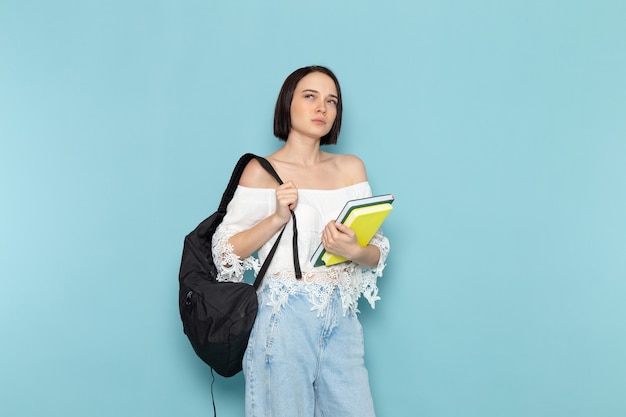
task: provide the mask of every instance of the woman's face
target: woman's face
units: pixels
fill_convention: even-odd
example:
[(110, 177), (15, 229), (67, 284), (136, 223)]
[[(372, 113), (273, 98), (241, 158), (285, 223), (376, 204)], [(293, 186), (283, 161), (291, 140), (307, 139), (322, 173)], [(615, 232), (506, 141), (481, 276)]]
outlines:
[(291, 124), (291, 130), (289, 136), (298, 136), (319, 139), (329, 133), (335, 120), (337, 113), (338, 93), (334, 82), (328, 75), (318, 72), (312, 72), (301, 79), (295, 88), (290, 110)]

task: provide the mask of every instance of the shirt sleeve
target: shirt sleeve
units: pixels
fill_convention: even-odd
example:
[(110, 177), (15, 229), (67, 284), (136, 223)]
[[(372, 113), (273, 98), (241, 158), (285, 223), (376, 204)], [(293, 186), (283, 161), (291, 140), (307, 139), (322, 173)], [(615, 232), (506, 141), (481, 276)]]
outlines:
[[(376, 301), (380, 300), (378, 293), (377, 281), (383, 274), (390, 249), (390, 243), (387, 237), (383, 233), (383, 229), (380, 227), (368, 244), (379, 248), (380, 255), (377, 266), (373, 268), (363, 266), (353, 262), (348, 263), (346, 268), (339, 265), (328, 267), (334, 269), (338, 275), (351, 283), (350, 288), (342, 289), (342, 298), (345, 313), (346, 306), (352, 306), (356, 308), (358, 299), (361, 294), (366, 298), (372, 308), (374, 308)], [(352, 198), (359, 198), (368, 197), (373, 195), (368, 183), (358, 196)]]
[(212, 255), (218, 273), (217, 281), (242, 281), (246, 270), (254, 270), (255, 275), (261, 267), (258, 258), (252, 255), (243, 259), (234, 253), (233, 246), (229, 243), (229, 239), (236, 234), (252, 227), (271, 214), (275, 205), (274, 194), (264, 189), (252, 189), (238, 186), (232, 199), (227, 208), (227, 212), (223, 220), (214, 233), (212, 243)]

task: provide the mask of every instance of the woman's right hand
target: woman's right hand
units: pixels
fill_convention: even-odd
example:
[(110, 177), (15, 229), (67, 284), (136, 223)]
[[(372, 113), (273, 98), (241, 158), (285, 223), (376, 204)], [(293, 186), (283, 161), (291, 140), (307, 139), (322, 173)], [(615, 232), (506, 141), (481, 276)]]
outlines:
[(296, 208), (298, 199), (298, 191), (295, 185), (292, 181), (287, 181), (276, 188), (276, 210), (275, 215), (280, 220), (282, 224), (286, 224), (291, 217), (291, 211)]

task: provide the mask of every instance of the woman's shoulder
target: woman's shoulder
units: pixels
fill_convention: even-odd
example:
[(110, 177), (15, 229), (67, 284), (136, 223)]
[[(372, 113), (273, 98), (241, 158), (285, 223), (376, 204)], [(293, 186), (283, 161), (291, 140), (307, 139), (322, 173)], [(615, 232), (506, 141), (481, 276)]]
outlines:
[(327, 160), (331, 160), (335, 162), (339, 161), (342, 162), (362, 162), (362, 160), (357, 156), (353, 154), (342, 154), (323, 151), (322, 153), (323, 159)]
[(245, 187), (254, 188), (275, 188), (277, 185), (276, 180), (270, 175), (256, 158), (253, 158), (245, 167), (240, 179), (239, 184)]
[(362, 159), (355, 155), (351, 154), (337, 154), (327, 153), (327, 156), (341, 173), (348, 178), (349, 178), (351, 183), (354, 184), (367, 181), (366, 167)]

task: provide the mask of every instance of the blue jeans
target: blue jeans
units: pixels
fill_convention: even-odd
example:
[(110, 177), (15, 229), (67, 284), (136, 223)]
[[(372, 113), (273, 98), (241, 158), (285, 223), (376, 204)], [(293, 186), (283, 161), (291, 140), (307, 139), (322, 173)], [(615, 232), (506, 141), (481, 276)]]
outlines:
[(314, 310), (305, 293), (290, 295), (287, 304), (275, 311), (273, 307), (267, 307), (267, 296), (263, 290), (260, 297), (258, 313), (244, 358), (243, 367), (246, 385), (245, 392), (246, 417), (374, 417), (375, 413), (368, 380), (368, 375), (364, 362), (364, 348), (362, 327), (356, 315), (343, 315), (340, 296), (335, 291), (329, 304), (320, 318)]

